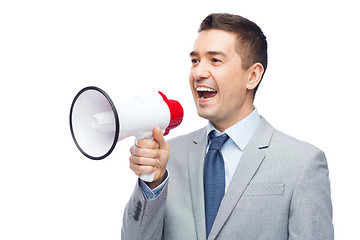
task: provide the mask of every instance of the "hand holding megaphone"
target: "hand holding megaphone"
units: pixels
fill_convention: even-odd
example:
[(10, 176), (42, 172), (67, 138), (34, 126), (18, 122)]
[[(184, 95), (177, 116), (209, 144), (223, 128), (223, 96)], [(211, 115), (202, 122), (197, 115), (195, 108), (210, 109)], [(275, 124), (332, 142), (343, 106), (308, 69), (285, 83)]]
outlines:
[[(113, 150), (117, 142), (130, 136), (136, 136), (137, 139), (147, 138), (151, 138), (154, 127), (159, 126), (165, 135), (172, 129), (180, 125), (183, 118), (183, 109), (179, 102), (167, 98), (163, 93), (159, 92), (154, 93), (144, 96), (138, 96), (127, 102), (113, 102), (106, 92), (97, 87), (86, 87), (79, 92), (75, 97), (72, 103), (70, 113), (70, 127), (72, 136), (76, 145), (80, 151), (87, 157), (94, 160), (100, 160), (108, 156)], [(140, 178), (147, 182), (152, 182), (155, 173), (151, 174), (142, 174)]]
[(146, 181), (153, 183), (148, 183), (149, 187), (153, 188), (159, 185), (162, 181), (166, 171), (166, 166), (168, 161), (169, 155), (169, 146), (165, 139), (161, 130), (158, 126), (153, 131), (153, 139), (147, 139), (136, 140), (134, 145), (130, 149), (131, 155), (129, 159), (130, 161), (130, 169), (138, 175), (142, 179), (145, 181), (144, 178), (145, 176), (153, 181)]

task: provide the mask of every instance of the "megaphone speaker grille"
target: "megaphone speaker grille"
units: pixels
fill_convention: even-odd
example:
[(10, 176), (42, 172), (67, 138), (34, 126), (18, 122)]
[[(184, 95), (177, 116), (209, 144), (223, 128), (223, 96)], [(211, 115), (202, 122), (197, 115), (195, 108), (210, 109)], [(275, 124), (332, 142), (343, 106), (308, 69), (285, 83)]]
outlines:
[[(70, 127), (72, 136), (75, 143), (79, 150), (87, 157), (94, 160), (100, 160), (108, 156), (113, 151), (118, 141), (120, 128), (119, 123), (119, 118), (114, 104), (105, 91), (97, 87), (90, 86), (83, 89), (76, 95), (72, 103), (70, 113)], [(97, 124), (95, 116), (97, 115), (106, 116), (106, 125), (103, 129), (97, 128)]]

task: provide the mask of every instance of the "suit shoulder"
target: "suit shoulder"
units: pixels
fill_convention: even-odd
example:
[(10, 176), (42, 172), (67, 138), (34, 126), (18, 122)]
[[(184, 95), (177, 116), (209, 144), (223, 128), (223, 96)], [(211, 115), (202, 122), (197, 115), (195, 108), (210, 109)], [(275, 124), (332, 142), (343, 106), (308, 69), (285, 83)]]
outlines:
[(295, 138), (275, 129), (271, 142), (269, 147), (273, 147), (275, 151), (283, 151), (292, 155), (304, 158), (313, 156), (320, 153), (324, 152), (317, 147), (309, 143)]
[(284, 152), (289, 153), (294, 153), (299, 151), (302, 152), (315, 152), (322, 151), (310, 143), (303, 141), (299, 140), (283, 132), (278, 130), (272, 126), (264, 119), (263, 119), (262, 123), (257, 130), (254, 135), (256, 135), (254, 140), (258, 141), (261, 145), (267, 146), (274, 151), (278, 153)]
[(278, 140), (290, 145), (299, 146), (297, 147), (307, 148), (311, 149), (318, 150), (318, 148), (312, 144), (308, 142), (300, 140), (283, 132), (276, 129), (275, 129), (273, 137), (274, 140)]

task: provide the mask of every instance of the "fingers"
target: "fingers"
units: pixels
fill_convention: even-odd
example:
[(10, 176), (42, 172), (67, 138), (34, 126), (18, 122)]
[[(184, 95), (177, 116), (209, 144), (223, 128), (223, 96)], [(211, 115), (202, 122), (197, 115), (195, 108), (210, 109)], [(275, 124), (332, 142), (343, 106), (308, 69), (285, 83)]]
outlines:
[(138, 145), (136, 143), (130, 150), (132, 155), (139, 157), (148, 158), (158, 158), (160, 153), (158, 148), (147, 148), (138, 146), (141, 145), (138, 142)]
[[(160, 152), (158, 148), (152, 149), (148, 148), (140, 147), (135, 144), (134, 146), (130, 148), (131, 155), (129, 159), (130, 161), (130, 169), (136, 173), (152, 173), (155, 169), (155, 168), (159, 163), (159, 158)], [(144, 143), (143, 139), (142, 141), (141, 139), (142, 143), (138, 142), (137, 144), (143, 146), (148, 146), (153, 145), (157, 146), (157, 144), (144, 144)]]
[(131, 159), (130, 162), (129, 166), (132, 171), (138, 176), (139, 176), (143, 173), (153, 173), (156, 168), (155, 166), (149, 165), (141, 165), (134, 163)]
[(155, 141), (148, 139), (144, 138), (140, 140), (136, 139), (135, 144), (138, 148), (140, 148), (155, 149), (159, 148), (159, 144)]

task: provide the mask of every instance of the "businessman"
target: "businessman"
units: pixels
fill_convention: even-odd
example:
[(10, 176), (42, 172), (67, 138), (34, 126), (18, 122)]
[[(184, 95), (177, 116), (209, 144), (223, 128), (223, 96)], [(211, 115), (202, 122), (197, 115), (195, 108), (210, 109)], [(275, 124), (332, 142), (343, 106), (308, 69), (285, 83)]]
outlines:
[(190, 240), (197, 239), (238, 240), (312, 240), (333, 240), (332, 207), (327, 162), (323, 152), (310, 144), (295, 139), (273, 128), (258, 112), (253, 104), (255, 95), (267, 67), (267, 41), (261, 29), (254, 23), (240, 16), (229, 14), (211, 14), (202, 21), (196, 41), (190, 54), (191, 66), (189, 80), (198, 115), (208, 120), (208, 125), (197, 131), (166, 141), (158, 127), (153, 130), (153, 140), (144, 139), (136, 142), (130, 150), (130, 169), (138, 175), (155, 171), (154, 182), (144, 182), (139, 179), (124, 212), (122, 231), (122, 239), (127, 240), (143, 239)]

